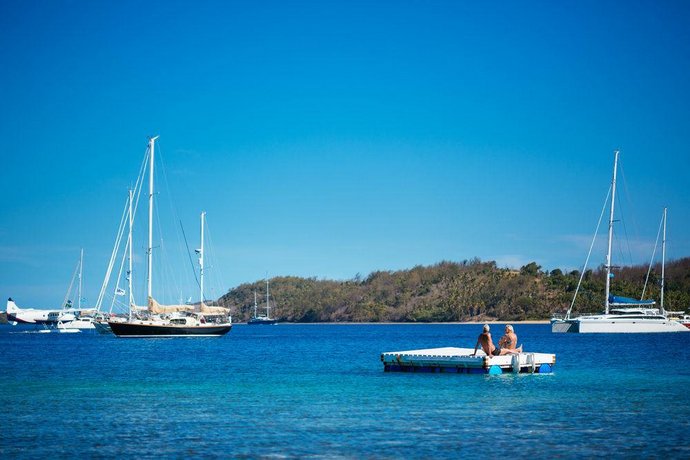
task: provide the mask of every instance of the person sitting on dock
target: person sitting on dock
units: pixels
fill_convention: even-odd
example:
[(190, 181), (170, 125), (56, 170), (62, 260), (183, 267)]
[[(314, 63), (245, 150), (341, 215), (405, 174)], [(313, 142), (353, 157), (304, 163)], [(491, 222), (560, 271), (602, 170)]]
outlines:
[(512, 325), (505, 325), (505, 334), (499, 341), (500, 355), (509, 354), (518, 354), (522, 352), (522, 346), (516, 348), (517, 343), (518, 339), (515, 333)]
[(496, 348), (493, 343), (490, 332), (490, 328), (488, 324), (484, 324), (483, 328), (483, 332), (479, 335), (475, 347), (473, 355), (476, 355), (477, 350), (480, 345), (487, 356), (491, 356), (493, 352)]
[[(514, 344), (512, 348), (506, 346), (505, 338), (505, 335), (499, 342), (499, 347), (495, 347), (492, 341), (489, 324), (485, 324), (483, 327), (483, 332), (478, 337), (477, 343), (476, 343), (473, 355), (476, 355), (477, 350), (480, 345), (487, 356), (498, 356), (510, 354), (518, 354), (522, 352), (522, 347), (515, 349)], [(515, 340), (515, 344), (517, 341), (517, 336), (513, 333)], [(508, 325), (505, 330), (508, 331)], [(512, 326), (510, 326), (511, 330), (512, 332)]]

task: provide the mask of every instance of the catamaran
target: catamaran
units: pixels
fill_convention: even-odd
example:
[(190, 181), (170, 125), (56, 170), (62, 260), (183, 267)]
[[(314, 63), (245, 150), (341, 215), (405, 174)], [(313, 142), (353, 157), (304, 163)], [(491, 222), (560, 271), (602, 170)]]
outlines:
[(204, 260), (204, 231), (205, 213), (201, 212), (201, 247), (199, 251), (200, 277), (200, 302), (198, 311), (191, 305), (161, 305), (154, 299), (152, 291), (153, 210), (154, 202), (154, 158), (156, 136), (150, 139), (148, 149), (149, 177), (149, 216), (147, 258), (147, 307), (143, 308), (135, 306), (132, 293), (132, 199), (133, 195), (130, 191), (129, 208), (129, 234), (128, 238), (129, 264), (128, 284), (130, 299), (129, 317), (125, 318), (109, 318), (108, 324), (115, 335), (119, 337), (136, 338), (159, 337), (215, 337), (227, 334), (233, 328), (228, 309), (222, 307), (205, 305), (203, 292)]
[(583, 270), (569, 309), (564, 316), (554, 315), (551, 320), (552, 332), (559, 333), (649, 333), (674, 332), (686, 332), (690, 330), (679, 322), (670, 318), (664, 308), (664, 275), (666, 232), (666, 208), (663, 214), (662, 265), (660, 308), (655, 307), (656, 302), (652, 300), (634, 299), (611, 294), (610, 285), (612, 275), (612, 261), (611, 257), (614, 219), (614, 210), (616, 187), (616, 176), (619, 152), (615, 151), (614, 166), (611, 187), (611, 197), (608, 236), (608, 249), (606, 261), (605, 310), (602, 314), (589, 314), (572, 317), (571, 313), (585, 272), (587, 261)]

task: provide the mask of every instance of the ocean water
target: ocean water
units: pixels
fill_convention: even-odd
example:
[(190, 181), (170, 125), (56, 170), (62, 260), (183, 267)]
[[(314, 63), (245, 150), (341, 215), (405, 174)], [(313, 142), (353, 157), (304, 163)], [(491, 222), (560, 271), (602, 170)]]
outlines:
[(168, 339), (121, 339), (93, 334), (25, 334), (10, 326), (0, 326), (0, 458), (138, 457), (193, 458), (235, 457), (322, 458), (458, 458), (464, 455), (475, 457), (651, 457), (690, 458), (690, 334), (598, 335), (551, 334), (549, 325), (515, 325), (517, 334), (526, 351), (557, 353), (557, 362), (552, 375), (479, 375), (384, 373), (379, 356), (381, 352), (448, 346), (473, 347), (482, 326), (441, 324), (362, 325), (282, 325), (270, 326), (237, 325), (224, 338)]

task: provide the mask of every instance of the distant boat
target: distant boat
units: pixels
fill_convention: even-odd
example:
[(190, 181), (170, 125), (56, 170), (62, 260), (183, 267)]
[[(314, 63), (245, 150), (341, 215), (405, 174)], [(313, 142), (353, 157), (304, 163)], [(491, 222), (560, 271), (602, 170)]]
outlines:
[(613, 177), (611, 185), (611, 199), (608, 238), (608, 249), (606, 261), (605, 311), (600, 314), (590, 314), (574, 317), (570, 316), (580, 284), (576, 290), (570, 307), (565, 316), (555, 315), (551, 318), (552, 333), (640, 333), (689, 332), (690, 330), (679, 322), (669, 318), (663, 306), (665, 250), (666, 236), (666, 208), (663, 215), (662, 264), (661, 291), (661, 303), (660, 308), (655, 308), (655, 301), (614, 296), (610, 291), (610, 284), (612, 276), (611, 250), (612, 248), (616, 183), (616, 175), (619, 151), (615, 151)]
[[(59, 318), (56, 327), (59, 332), (78, 332), (82, 330), (91, 330), (95, 329), (95, 320), (93, 316), (96, 312), (92, 309), (82, 309), (82, 283), (83, 261), (83, 248), (80, 252), (80, 257), (71, 282), (64, 299), (65, 311)], [(69, 299), (75, 279), (78, 279), (77, 302), (77, 309), (73, 308), (73, 303)]]
[(278, 320), (270, 317), (270, 312), (269, 281), (267, 278), (266, 283), (266, 311), (265, 315), (259, 315), (257, 311), (258, 308), (257, 303), (256, 291), (254, 294), (254, 313), (253, 317), (249, 320), (247, 324), (252, 325), (271, 325), (276, 324)]
[(199, 252), (200, 273), (201, 277), (200, 288), (200, 312), (194, 312), (194, 307), (189, 305), (160, 305), (152, 296), (153, 203), (154, 193), (154, 151), (156, 136), (149, 140), (148, 156), (149, 168), (149, 207), (147, 283), (147, 308), (135, 307), (132, 295), (132, 200), (133, 195), (130, 190), (129, 209), (129, 234), (128, 238), (129, 258), (129, 282), (130, 310), (128, 318), (109, 318), (108, 324), (115, 335), (119, 337), (136, 338), (163, 337), (215, 337), (227, 334), (233, 328), (227, 309), (221, 307), (205, 306), (203, 292), (203, 251), (204, 223), (205, 213), (201, 212), (201, 248)]
[(95, 320), (91, 317), (74, 317), (65, 321), (59, 320), (56, 326), (59, 332), (63, 332), (68, 329), (85, 330), (92, 330), (96, 328), (95, 324)]

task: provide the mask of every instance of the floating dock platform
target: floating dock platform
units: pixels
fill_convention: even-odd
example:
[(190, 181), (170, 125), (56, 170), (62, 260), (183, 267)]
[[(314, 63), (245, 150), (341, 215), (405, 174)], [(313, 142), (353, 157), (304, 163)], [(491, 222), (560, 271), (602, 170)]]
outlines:
[(521, 373), (551, 373), (556, 360), (555, 354), (524, 352), (520, 354), (488, 357), (482, 350), (477, 350), (477, 355), (473, 356), (474, 348), (464, 348), (446, 347), (430, 349), (390, 352), (381, 353), (381, 358), (385, 372), (427, 372), (450, 373), (485, 374)]

